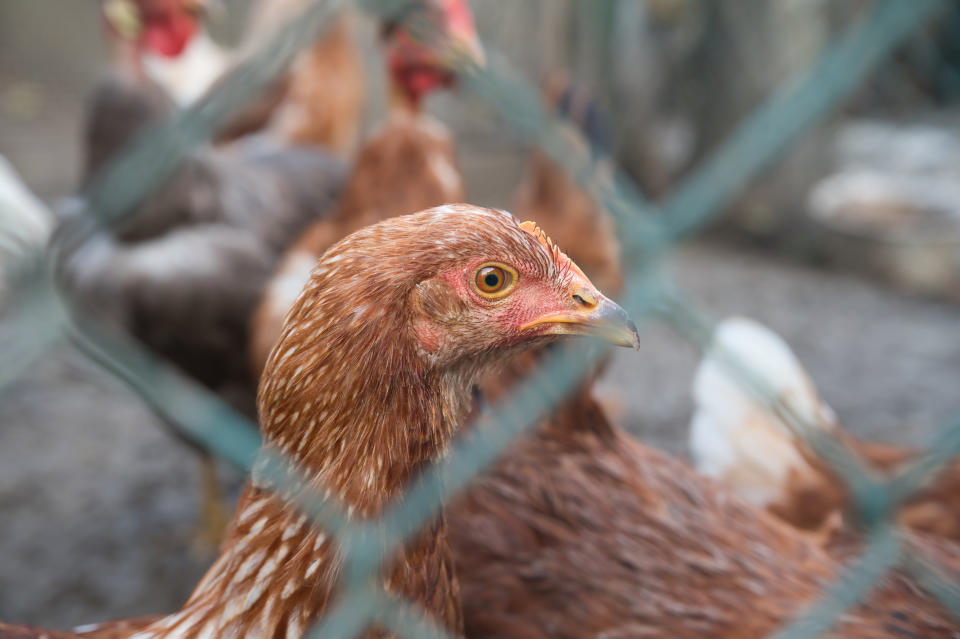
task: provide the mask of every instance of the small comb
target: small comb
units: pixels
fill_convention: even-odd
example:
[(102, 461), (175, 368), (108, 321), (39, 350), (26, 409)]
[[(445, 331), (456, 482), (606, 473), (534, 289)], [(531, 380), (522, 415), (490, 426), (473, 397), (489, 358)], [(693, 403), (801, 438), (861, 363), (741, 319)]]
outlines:
[(520, 224), (520, 227), (535, 237), (540, 244), (553, 256), (555, 262), (560, 263), (563, 261), (569, 261), (569, 259), (543, 230), (533, 221), (525, 221)]

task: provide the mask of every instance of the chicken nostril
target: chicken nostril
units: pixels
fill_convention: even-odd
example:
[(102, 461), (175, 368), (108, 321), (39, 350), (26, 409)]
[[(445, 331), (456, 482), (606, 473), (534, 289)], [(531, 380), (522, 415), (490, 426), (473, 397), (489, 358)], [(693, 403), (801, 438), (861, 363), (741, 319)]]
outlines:
[(585, 307), (589, 307), (590, 306), (583, 297), (582, 298), (579, 294), (575, 294), (572, 296), (574, 301), (576, 302), (580, 305)]

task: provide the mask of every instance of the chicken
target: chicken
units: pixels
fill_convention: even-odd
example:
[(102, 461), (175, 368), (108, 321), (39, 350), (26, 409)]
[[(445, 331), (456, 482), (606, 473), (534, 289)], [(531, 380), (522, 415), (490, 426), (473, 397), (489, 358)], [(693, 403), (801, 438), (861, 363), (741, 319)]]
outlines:
[[(153, 193), (115, 233), (101, 232), (66, 261), (66, 279), (79, 298), (171, 358), (187, 372), (230, 399), (236, 407), (253, 416), (254, 381), (247, 372), (242, 344), (246, 343), (249, 317), (279, 257), (306, 225), (333, 208), (345, 176), (343, 163), (318, 149), (285, 147), (262, 138), (241, 142), (223, 150), (201, 147), (186, 157), (172, 179)], [(170, 105), (155, 87), (121, 71), (99, 88), (89, 113), (86, 138), (87, 158), (85, 184), (91, 184), (103, 164), (114, 157), (130, 139), (164, 118)]]
[[(268, 131), (271, 136), (291, 144), (320, 146), (345, 158), (353, 151), (362, 116), (365, 86), (360, 54), (353, 40), (352, 15), (344, 11), (311, 47), (297, 58), (290, 70), (279, 77), (259, 96), (246, 105), (218, 134), (218, 141), (231, 141), (253, 132)], [(177, 106), (188, 107), (215, 85), (239, 58), (241, 54), (220, 47), (209, 37), (202, 20), (209, 0), (104, 0), (102, 8), (113, 47), (142, 69), (143, 74), (166, 92)], [(304, 3), (298, 0), (292, 5), (274, 0), (260, 0), (254, 7), (243, 49), (260, 42)]]
[[(770, 384), (776, 396), (789, 404), (808, 425), (829, 431), (881, 477), (896, 472), (918, 456), (920, 451), (859, 439), (842, 430), (833, 411), (821, 400), (811, 380), (785, 342), (764, 326), (743, 318), (731, 318), (719, 324), (713, 343), (696, 373), (693, 392), (697, 408), (691, 424), (690, 447), (698, 471), (715, 478), (750, 503), (768, 510), (797, 528), (823, 532), (827, 543), (839, 542), (845, 551), (857, 519), (844, 483), (827, 464), (805, 446), (756, 396), (742, 386), (720, 359), (722, 351), (736, 358)], [(899, 512), (900, 524), (922, 532), (960, 541), (960, 464), (956, 460), (906, 502)]]
[[(645, 447), (610, 422), (587, 388), (579, 389), (446, 509), (449, 536), (462, 595), (466, 636), (507, 638), (652, 637), (766, 637), (792, 620), (819, 597), (826, 583), (837, 577), (842, 564), (813, 537), (744, 502), (679, 461)], [(954, 619), (908, 577), (894, 572), (884, 577), (872, 597), (844, 617), (832, 637), (954, 637), (960, 628)], [(951, 577), (957, 578), (957, 548), (938, 546), (935, 540), (911, 540), (924, 557), (952, 568)], [(500, 387), (509, 388), (516, 376), (540, 366), (536, 351), (511, 360)]]
[[(287, 253), (269, 284), (253, 320), (250, 358), (253, 371), (259, 373), (271, 348), (278, 338), (284, 317), (306, 280), (315, 261), (329, 246), (354, 230), (390, 217), (429, 207), (464, 200), (463, 180), (456, 164), (452, 142), (445, 128), (423, 111), (422, 102), (431, 91), (451, 85), (454, 79), (439, 53), (429, 50), (394, 25), (387, 25), (385, 43), (391, 83), (391, 103), (387, 120), (362, 146), (337, 208), (333, 215), (312, 225)], [(450, 46), (460, 47), (482, 59), (469, 7), (464, 0), (428, 0), (437, 23), (448, 36)]]
[[(247, 130), (265, 129), (271, 134), (289, 143), (322, 146), (345, 158), (352, 156), (356, 149), (363, 114), (366, 91), (366, 79), (360, 52), (355, 40), (353, 25), (356, 16), (349, 10), (343, 10), (315, 44), (300, 55), (282, 80), (281, 96), (264, 115), (262, 121), (256, 122), (256, 109), (247, 109), (248, 117), (237, 117), (224, 134), (228, 140), (244, 132), (244, 121)], [(275, 28), (278, 17), (288, 17), (292, 11), (304, 5), (304, 0), (281, 2), (277, 0), (262, 0), (254, 7), (247, 39), (255, 42), (269, 28)], [(260, 103), (271, 104), (267, 98)]]
[(202, 22), (207, 0), (102, 0), (101, 9), (115, 55), (123, 55), (133, 64), (141, 68), (145, 76), (164, 89), (175, 104), (185, 108), (196, 101), (230, 67), (232, 55), (211, 39)]
[[(170, 180), (146, 198), (126, 223), (113, 230), (100, 230), (62, 262), (62, 279), (66, 289), (79, 305), (115, 326), (129, 332), (254, 419), (256, 379), (249, 374), (245, 351), (251, 314), (280, 256), (308, 224), (333, 208), (346, 174), (341, 161), (317, 148), (287, 146), (265, 136), (238, 141), (226, 149), (202, 145), (186, 157)], [(118, 55), (113, 74), (97, 88), (88, 111), (85, 138), (86, 162), (82, 187), (91, 187), (103, 167), (140, 133), (168, 117), (174, 108), (167, 95), (144, 75), (134, 56)], [(204, 460), (203, 520), (197, 539), (201, 547), (216, 547), (228, 514), (221, 511), (213, 463), (203, 450), (198, 450)], [(58, 238), (67, 240), (74, 233), (75, 207), (67, 208)]]
[[(618, 345), (636, 346), (636, 330), (622, 309), (601, 294), (563, 253), (544, 246), (536, 235), (506, 212), (463, 205), (449, 205), (380, 223), (352, 234), (323, 254), (289, 316), (280, 341), (270, 356), (260, 386), (259, 405), (265, 444), (297, 464), (314, 490), (328, 490), (343, 502), (353, 519), (373, 519), (431, 462), (441, 457), (471, 404), (473, 379), (506, 356), (530, 345), (572, 334), (596, 335)], [(180, 611), (138, 630), (137, 638), (218, 636), (297, 637), (322, 616), (337, 583), (343, 560), (332, 537), (310, 523), (266, 476), (255, 473), (240, 502), (221, 554)], [(383, 580), (389, 593), (406, 596), (454, 634), (461, 631), (460, 603), (442, 514), (393, 556)], [(0, 638), (43, 636), (9, 628), (0, 629)]]

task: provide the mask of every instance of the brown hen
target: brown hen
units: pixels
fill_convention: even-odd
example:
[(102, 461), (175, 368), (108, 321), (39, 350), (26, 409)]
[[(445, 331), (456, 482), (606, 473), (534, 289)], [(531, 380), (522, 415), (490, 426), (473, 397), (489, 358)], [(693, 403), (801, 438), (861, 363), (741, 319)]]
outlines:
[[(355, 39), (353, 10), (345, 9), (314, 44), (296, 58), (289, 70), (259, 102), (260, 110), (253, 104), (246, 111), (246, 117), (237, 117), (223, 137), (230, 138), (262, 129), (289, 143), (322, 146), (345, 158), (351, 156), (355, 150), (364, 113), (366, 79), (360, 49)], [(261, 0), (253, 9), (246, 39), (255, 42), (275, 28), (282, 19), (288, 19), (293, 12), (302, 8), (304, 1)]]
[[(842, 566), (811, 538), (734, 497), (681, 462), (639, 444), (632, 437), (609, 424), (598, 405), (582, 397), (574, 413), (567, 404), (520, 447), (475, 483), (464, 498), (446, 510), (464, 605), (465, 633), (468, 637), (578, 638), (587, 636), (688, 638), (697, 637), (761, 638), (769, 636), (811, 605)], [(896, 572), (883, 578), (867, 603), (853, 608), (830, 637), (955, 637), (960, 627), (947, 611)]]
[[(603, 296), (562, 252), (546, 245), (508, 213), (463, 205), (449, 205), (380, 223), (352, 234), (325, 253), (288, 317), (281, 339), (269, 358), (260, 387), (259, 404), (265, 445), (298, 464), (310, 488), (340, 499), (352, 519), (375, 518), (426, 465), (443, 455), (450, 438), (470, 408), (474, 378), (510, 353), (572, 333), (601, 336), (616, 344), (636, 345), (636, 330), (621, 308)], [(221, 554), (180, 611), (139, 628), (136, 637), (298, 637), (322, 615), (333, 598), (343, 559), (332, 536), (310, 523), (264, 475), (255, 473), (239, 505)], [(382, 580), (389, 592), (407, 597), (452, 632), (459, 633), (462, 625), (458, 589), (442, 514), (395, 554)], [(38, 638), (46, 631), (0, 627), (0, 639)], [(85, 636), (117, 637), (115, 624), (98, 627)]]

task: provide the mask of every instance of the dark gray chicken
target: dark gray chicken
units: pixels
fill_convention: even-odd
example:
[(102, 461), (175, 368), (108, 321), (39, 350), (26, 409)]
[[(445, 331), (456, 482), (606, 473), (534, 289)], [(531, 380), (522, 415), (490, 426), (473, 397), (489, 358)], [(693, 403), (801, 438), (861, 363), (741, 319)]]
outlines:
[[(246, 344), (251, 313), (281, 254), (309, 223), (323, 217), (337, 199), (346, 174), (343, 162), (316, 147), (290, 147), (264, 136), (253, 136), (223, 147), (201, 146), (186, 158), (171, 179), (151, 195), (123, 225), (113, 230), (102, 229), (64, 259), (61, 271), (64, 283), (79, 305), (114, 326), (122, 328), (254, 419), (256, 382), (246, 363)], [(90, 106), (85, 134), (87, 153), (83, 186), (136, 135), (169, 115), (175, 108), (163, 92), (140, 75), (128, 73), (112, 76), (99, 87)], [(64, 213), (59, 234), (71, 233), (70, 213)], [(206, 526), (211, 542), (216, 526)], [(213, 477), (209, 463), (205, 468), (208, 477)]]
[[(245, 368), (245, 345), (250, 314), (280, 255), (308, 224), (323, 216), (337, 199), (347, 171), (341, 161), (315, 147), (287, 147), (265, 136), (252, 136), (225, 147), (202, 146), (186, 158), (172, 179), (149, 197), (124, 225), (112, 232), (103, 230), (69, 258), (65, 274), (79, 301), (124, 328), (205, 385), (225, 396), (236, 408), (253, 417), (255, 382)], [(174, 108), (161, 90), (145, 82), (116, 75), (103, 83), (92, 100), (86, 131), (87, 159), (83, 186), (138, 133), (166, 117)]]

